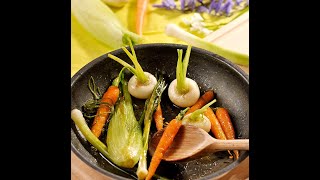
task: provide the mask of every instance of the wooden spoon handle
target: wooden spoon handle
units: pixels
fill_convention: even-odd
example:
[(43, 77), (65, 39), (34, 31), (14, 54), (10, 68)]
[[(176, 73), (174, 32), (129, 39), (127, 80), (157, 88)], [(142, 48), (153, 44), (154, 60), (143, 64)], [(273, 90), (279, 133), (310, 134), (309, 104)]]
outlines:
[(249, 150), (249, 139), (244, 139), (226, 140), (214, 139), (214, 141), (212, 143), (208, 148), (214, 150)]

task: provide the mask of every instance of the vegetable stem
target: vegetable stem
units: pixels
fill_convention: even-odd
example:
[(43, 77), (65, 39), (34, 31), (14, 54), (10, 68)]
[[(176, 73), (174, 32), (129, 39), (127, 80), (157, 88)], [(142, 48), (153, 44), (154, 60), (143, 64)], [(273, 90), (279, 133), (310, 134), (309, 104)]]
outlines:
[(140, 155), (138, 166), (136, 173), (138, 177), (138, 179), (145, 179), (145, 176), (146, 178), (148, 172), (147, 167), (147, 157), (148, 145), (150, 129), (154, 111), (155, 111), (161, 98), (163, 92), (166, 87), (166, 85), (165, 81), (163, 77), (160, 77), (158, 80), (156, 85), (151, 95), (146, 101), (146, 103), (144, 111), (144, 115), (143, 142), (143, 149), (141, 154)]
[[(111, 161), (110, 154), (108, 153), (107, 146), (102, 142), (92, 133), (85, 120), (82, 113), (79, 109), (73, 109), (71, 112), (71, 118), (79, 129), (81, 133), (85, 138), (88, 142), (89, 142), (109, 161)], [(130, 174), (117, 166), (111, 162), (110, 163), (110, 164), (120, 171), (130, 176), (132, 176), (132, 174)]]
[(122, 65), (130, 70), (133, 74), (137, 74), (136, 70), (129, 64), (127, 63), (123, 60), (111, 54), (108, 54), (108, 57), (116, 61)]
[(177, 50), (178, 54), (178, 60), (176, 70), (177, 87), (177, 91), (181, 94), (184, 94), (188, 92), (189, 90), (189, 86), (186, 82), (186, 78), (187, 70), (188, 65), (191, 51), (191, 47), (192, 46), (188, 45), (186, 53), (184, 58), (182, 62), (182, 55), (183, 51), (184, 50), (180, 49)]
[(186, 113), (189, 109), (189, 107), (185, 108), (185, 109), (180, 111), (178, 115), (177, 115), (175, 119), (179, 120), (183, 120), (182, 119)]
[(77, 20), (81, 26), (98, 40), (106, 45), (111, 48), (115, 49), (119, 48), (124, 45), (127, 45), (127, 37), (129, 37), (134, 43), (138, 43), (142, 42), (144, 38), (141, 36), (128, 30), (119, 20), (118, 18), (109, 6), (104, 3), (100, 0), (71, 0), (71, 10), (72, 14)]
[(227, 59), (236, 64), (247, 66), (249, 65), (249, 56), (245, 54), (236, 52), (228, 49), (223, 48), (210, 42), (204, 40), (186, 31), (179, 27), (175, 24), (168, 24), (166, 27), (165, 33), (169, 36), (174, 37), (183, 41), (193, 46), (199, 47), (217, 54)]
[(77, 109), (73, 109), (71, 112), (71, 118), (75, 123), (79, 129), (80, 131), (89, 142), (103, 154), (106, 158), (111, 159), (107, 150), (107, 146), (96, 137), (91, 131), (86, 123), (86, 122), (81, 111)]
[(197, 110), (196, 110), (192, 113), (191, 114), (189, 118), (192, 120), (195, 120), (200, 117), (200, 115), (204, 113), (208, 107), (212, 105), (212, 104), (216, 102), (216, 99), (213, 99), (213, 100), (201, 108)]
[(196, 110), (201, 108), (212, 100), (214, 96), (214, 94), (213, 90), (209, 90), (205, 92), (197, 101), (194, 105), (190, 107), (190, 108), (186, 113), (186, 115), (195, 111)]
[(119, 73), (119, 75), (113, 80), (112, 84), (113, 86), (117, 86), (118, 87), (120, 82), (122, 81), (123, 77), (123, 72), (126, 67), (123, 67)]
[(137, 59), (133, 46), (132, 42), (130, 38), (127, 38), (127, 40), (129, 43), (130, 48), (132, 52), (132, 55), (125, 47), (121, 47), (123, 50), (127, 55), (133, 63), (134, 65), (134, 67), (127, 63), (123, 60), (111, 54), (108, 54), (108, 57), (116, 61), (121, 64), (125, 67), (129, 69), (137, 78), (140, 83), (144, 84), (148, 83), (149, 80), (147, 76), (144, 72)]
[(88, 86), (91, 92), (94, 96), (95, 99), (98, 100), (100, 99), (102, 95), (101, 96), (101, 92), (100, 90), (95, 84), (93, 77), (91, 76), (88, 83)]

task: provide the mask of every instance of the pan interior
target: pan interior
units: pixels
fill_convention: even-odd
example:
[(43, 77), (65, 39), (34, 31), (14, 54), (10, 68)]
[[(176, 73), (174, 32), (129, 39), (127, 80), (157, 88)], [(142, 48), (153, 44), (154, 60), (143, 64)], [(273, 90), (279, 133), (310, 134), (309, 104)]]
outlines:
[[(210, 107), (216, 107), (220, 106), (228, 109), (234, 126), (237, 138), (249, 138), (249, 86), (248, 77), (242, 70), (223, 58), (204, 50), (193, 47), (191, 52), (188, 69), (187, 77), (195, 80), (199, 86), (202, 95), (206, 90), (213, 89), (217, 102)], [(214, 178), (232, 169), (249, 155), (247, 151), (240, 151), (240, 158), (237, 160), (230, 159), (228, 152), (224, 151), (206, 155), (200, 158), (191, 158), (177, 162), (168, 162), (162, 161), (159, 166), (156, 173), (161, 176), (171, 179), (189, 179)], [(87, 85), (89, 78), (93, 77), (97, 86), (104, 92), (121, 70), (122, 66), (104, 55), (92, 61), (76, 73), (71, 80), (71, 109), (76, 108), (81, 109), (85, 102), (93, 97)], [(138, 60), (144, 71), (157, 75), (163, 74), (168, 84), (175, 79), (175, 71), (177, 60), (177, 49), (183, 49), (185, 54), (186, 49), (186, 45), (170, 44), (147, 44), (135, 46), (135, 50)], [(90, 166), (108, 176), (118, 179), (134, 179), (136, 168), (124, 170), (129, 173), (124, 173), (114, 166), (98, 152), (84, 139), (80, 135), (72, 120), (71, 121), (71, 146), (74, 153)], [(181, 109), (173, 105), (169, 100), (166, 88), (162, 96), (161, 104), (165, 121), (169, 121), (175, 117)], [(137, 119), (139, 118), (144, 106), (144, 101), (133, 98), (134, 107)], [(120, 49), (110, 53), (124, 60), (130, 64), (132, 63), (125, 53)], [(153, 124), (151, 130), (151, 136), (156, 130)], [(126, 72), (126, 78), (130, 78), (131, 74)], [(150, 155), (147, 160), (151, 160)]]

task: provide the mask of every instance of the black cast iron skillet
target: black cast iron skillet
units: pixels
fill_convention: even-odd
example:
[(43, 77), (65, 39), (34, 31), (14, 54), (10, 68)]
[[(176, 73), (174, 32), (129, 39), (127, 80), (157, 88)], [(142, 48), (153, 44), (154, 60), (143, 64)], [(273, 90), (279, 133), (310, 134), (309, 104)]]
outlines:
[[(222, 106), (228, 109), (235, 129), (237, 138), (249, 138), (249, 77), (239, 67), (222, 57), (202, 49), (192, 47), (188, 69), (187, 77), (194, 79), (198, 84), (200, 88), (201, 94), (210, 89), (214, 90), (217, 102), (210, 107)], [(174, 163), (162, 161), (156, 172), (159, 175), (171, 179), (214, 179), (220, 176), (234, 168), (250, 154), (246, 151), (240, 151), (240, 158), (237, 160), (230, 159), (228, 153), (224, 151), (212, 154), (196, 159), (191, 158)], [(76, 73), (71, 80), (71, 109), (76, 108), (81, 109), (85, 102), (93, 97), (87, 85), (91, 75), (94, 79), (96, 84), (103, 93), (123, 67), (118, 63), (109, 58), (105, 54), (90, 62)], [(137, 45), (134, 47), (139, 62), (144, 70), (156, 75), (162, 74), (165, 78), (168, 85), (175, 77), (175, 71), (177, 60), (177, 49), (183, 49), (184, 55), (187, 46), (176, 44), (155, 43), (157, 44), (149, 44)], [(114, 179), (135, 179), (135, 169), (124, 169), (129, 173), (124, 173), (115, 167), (86, 142), (79, 134), (72, 120), (71, 121), (71, 149), (80, 159), (98, 171)], [(162, 96), (163, 114), (167, 122), (177, 115), (180, 109), (172, 104), (168, 98), (166, 89)], [(110, 53), (124, 60), (130, 64), (133, 64), (122, 49), (110, 52)], [(133, 98), (135, 108), (138, 116), (143, 108), (143, 101), (139, 100)], [(151, 133), (155, 133), (155, 128), (153, 124), (151, 128)], [(128, 73), (127, 77), (133, 75)], [(150, 156), (147, 157), (150, 161)]]

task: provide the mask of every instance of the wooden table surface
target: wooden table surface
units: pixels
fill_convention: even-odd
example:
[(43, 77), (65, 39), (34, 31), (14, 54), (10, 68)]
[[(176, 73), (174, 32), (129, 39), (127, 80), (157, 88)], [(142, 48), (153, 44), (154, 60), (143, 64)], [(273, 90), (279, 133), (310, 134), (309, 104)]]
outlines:
[[(249, 19), (246, 20), (238, 24), (231, 29), (230, 28), (221, 33), (222, 35), (218, 37), (214, 37), (214, 39), (206, 39), (209, 41), (213, 42), (226, 48), (232, 49), (241, 52), (249, 54)], [(92, 168), (83, 162), (71, 151), (71, 180), (106, 180), (111, 179), (101, 173), (96, 171)], [(218, 180), (249, 180), (249, 156), (235, 168), (227, 174)], [(249, 67), (238, 66), (243, 70), (249, 75)]]

